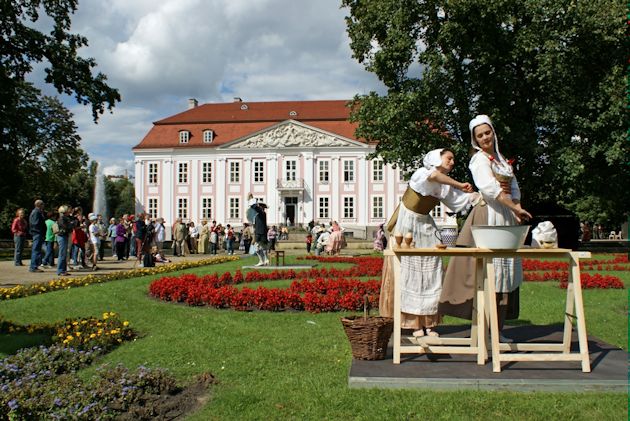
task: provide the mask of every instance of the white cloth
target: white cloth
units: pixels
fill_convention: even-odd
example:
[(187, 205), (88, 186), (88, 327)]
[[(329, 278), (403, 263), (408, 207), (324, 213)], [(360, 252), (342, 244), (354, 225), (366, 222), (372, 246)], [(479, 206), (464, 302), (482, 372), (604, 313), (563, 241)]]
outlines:
[(538, 224), (537, 227), (532, 230), (532, 247), (540, 247), (549, 245), (553, 245), (557, 246), (557, 232), (553, 224), (549, 221), (543, 221)]

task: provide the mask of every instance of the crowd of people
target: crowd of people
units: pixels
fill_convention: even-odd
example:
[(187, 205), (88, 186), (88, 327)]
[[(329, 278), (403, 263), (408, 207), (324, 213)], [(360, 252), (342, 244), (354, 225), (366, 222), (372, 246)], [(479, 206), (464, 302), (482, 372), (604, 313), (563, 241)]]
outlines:
[[(44, 201), (37, 200), (27, 219), (25, 208), (17, 209), (11, 228), (14, 240), (14, 265), (22, 266), (23, 252), (26, 241), (30, 236), (32, 243), (29, 272), (41, 272), (45, 269), (56, 268), (58, 276), (69, 276), (69, 270), (91, 269), (98, 270), (98, 262), (104, 260), (108, 240), (111, 247), (108, 252), (117, 261), (136, 259), (141, 267), (148, 267), (160, 262), (169, 262), (164, 253), (164, 245), (166, 238), (166, 226), (164, 218), (152, 218), (145, 214), (125, 214), (118, 218), (112, 218), (106, 223), (101, 214), (85, 213), (81, 207), (60, 206), (56, 211), (44, 211)], [(275, 250), (278, 241), (288, 240), (288, 227), (264, 226), (264, 232), (255, 233), (253, 224), (246, 222), (238, 229), (231, 225), (204, 220), (198, 225), (191, 221), (185, 222), (179, 217), (171, 226), (173, 256), (186, 256), (192, 254), (205, 254), (216, 255), (223, 251), (230, 256), (239, 251), (245, 254), (250, 253), (256, 236), (263, 237), (266, 250)]]

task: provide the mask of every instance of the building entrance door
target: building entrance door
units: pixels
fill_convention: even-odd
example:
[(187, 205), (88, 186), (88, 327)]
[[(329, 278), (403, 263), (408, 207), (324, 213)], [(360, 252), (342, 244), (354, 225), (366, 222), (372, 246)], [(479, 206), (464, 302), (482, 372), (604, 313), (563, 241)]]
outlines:
[(285, 215), (286, 217), (284, 223), (288, 226), (293, 226), (297, 223), (296, 219), (298, 198), (296, 197), (284, 197), (285, 207)]

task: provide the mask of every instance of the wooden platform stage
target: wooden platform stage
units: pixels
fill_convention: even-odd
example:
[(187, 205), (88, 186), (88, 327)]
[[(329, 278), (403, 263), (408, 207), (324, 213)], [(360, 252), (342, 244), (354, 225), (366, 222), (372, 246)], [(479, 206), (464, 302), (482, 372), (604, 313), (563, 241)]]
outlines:
[[(435, 390), (494, 390), (524, 392), (628, 392), (628, 352), (589, 336), (588, 341), (592, 373), (582, 373), (580, 362), (575, 361), (521, 362), (504, 363), (501, 373), (493, 373), (491, 359), (483, 366), (477, 365), (476, 355), (432, 355), (404, 354), (399, 365), (393, 364), (393, 352), (391, 339), (386, 360), (376, 361), (364, 361), (353, 359), (349, 375), (349, 388), (419, 388)], [(557, 342), (562, 340), (563, 326), (559, 324), (546, 326), (505, 326), (504, 335), (519, 342)], [(465, 337), (470, 335), (469, 326), (441, 326), (438, 330), (440, 334), (452, 337)], [(574, 331), (572, 341), (572, 349), (577, 349), (577, 335)], [(403, 332), (403, 337), (411, 336)]]

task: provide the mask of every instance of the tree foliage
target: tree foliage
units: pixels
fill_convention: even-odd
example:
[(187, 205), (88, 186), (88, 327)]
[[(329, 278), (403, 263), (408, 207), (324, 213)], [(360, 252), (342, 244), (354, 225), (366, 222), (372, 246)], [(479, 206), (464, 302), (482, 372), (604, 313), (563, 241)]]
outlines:
[(134, 214), (135, 210), (135, 191), (133, 183), (128, 178), (117, 178), (113, 179), (105, 178), (105, 187), (107, 206), (111, 217), (119, 217), (125, 214)]
[[(630, 192), (624, 187), (630, 178), (629, 147), (626, 137), (625, 80), (625, 5), (618, 0), (459, 0), (342, 0), (342, 6), (348, 9), (347, 26), (354, 57), (388, 86), (387, 95), (370, 94), (355, 97), (352, 119), (360, 123), (356, 135), (379, 142), (376, 151), (387, 162), (413, 169), (425, 151), (447, 144), (454, 146), (460, 159), (455, 176), (465, 177), (465, 166), (461, 163), (470, 144), (468, 121), (478, 113), (490, 114), (495, 124), (502, 152), (509, 158), (516, 158), (519, 179), (526, 203), (560, 202), (586, 220), (620, 222), (629, 208)], [(450, 133), (450, 141), (441, 136), (443, 129)]]
[[(0, 161), (4, 165), (0, 175), (0, 222), (2, 231), (6, 233), (6, 221), (12, 217), (16, 207), (32, 207), (34, 198), (42, 198), (50, 205), (66, 203), (86, 206), (91, 204), (93, 177), (87, 170), (88, 157), (82, 149), (71, 114), (57, 98), (46, 96), (26, 80), (32, 79), (34, 64), (44, 68), (46, 83), (50, 84), (61, 94), (74, 96), (80, 104), (91, 105), (94, 122), (107, 109), (111, 110), (120, 97), (117, 90), (107, 86), (105, 74), (92, 72), (96, 64), (93, 59), (80, 57), (77, 50), (87, 45), (87, 38), (70, 33), (71, 17), (77, 6), (77, 0), (14, 0), (0, 2), (0, 128)], [(45, 34), (41, 28), (47, 28), (51, 31)]]

